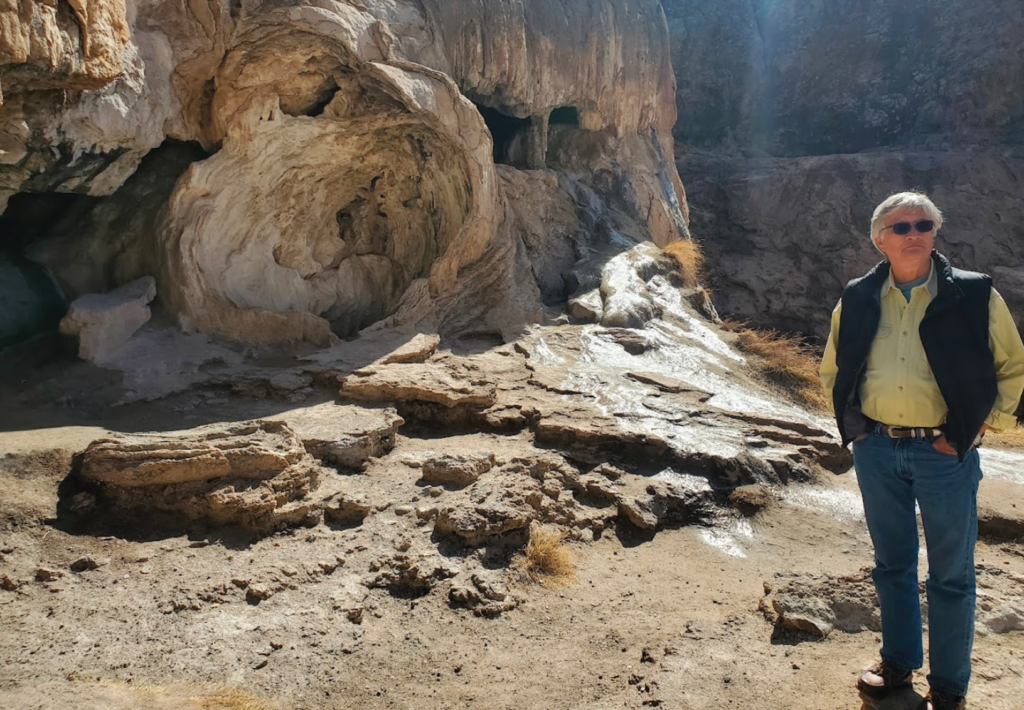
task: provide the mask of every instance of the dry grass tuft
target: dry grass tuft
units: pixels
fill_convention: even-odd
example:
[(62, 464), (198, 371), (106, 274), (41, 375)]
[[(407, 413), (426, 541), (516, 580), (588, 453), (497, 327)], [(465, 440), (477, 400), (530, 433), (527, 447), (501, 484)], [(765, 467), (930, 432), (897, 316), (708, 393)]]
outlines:
[(746, 517), (753, 516), (772, 507), (778, 502), (778, 498), (770, 489), (758, 484), (751, 484), (735, 488), (729, 495), (729, 502)]
[(198, 703), (199, 707), (211, 710), (272, 710), (272, 706), (265, 701), (237, 688), (223, 687), (209, 690), (199, 695), (193, 696), (192, 700)]
[(751, 329), (736, 321), (723, 321), (723, 327), (736, 334), (735, 345), (744, 353), (754, 356), (751, 363), (757, 373), (770, 383), (789, 395), (802, 404), (818, 411), (831, 411), (831, 404), (826, 397), (820, 383), (819, 374), (820, 358), (814, 349), (806, 345), (798, 336), (771, 330), (759, 330)]
[(516, 566), (532, 581), (547, 587), (568, 585), (576, 580), (574, 555), (565, 544), (563, 533), (545, 529), (535, 523), (530, 529), (530, 540)]
[(984, 445), (989, 447), (996, 448), (1024, 449), (1024, 425), (1019, 424), (1003, 432), (990, 431), (986, 433)]
[(678, 272), (685, 286), (694, 287), (698, 286), (700, 273), (704, 263), (704, 257), (699, 243), (691, 239), (685, 239), (673, 242), (665, 247), (663, 251), (672, 257), (678, 263)]
[[(140, 706), (158, 707), (162, 709), (193, 710), (274, 710), (278, 707), (270, 703), (236, 687), (228, 686), (207, 686), (193, 685), (167, 686), (138, 683), (129, 683), (120, 680), (104, 679), (96, 680), (72, 677), (71, 680), (100, 686), (121, 694), (138, 702)], [(141, 696), (147, 696), (149, 700), (143, 700)]]

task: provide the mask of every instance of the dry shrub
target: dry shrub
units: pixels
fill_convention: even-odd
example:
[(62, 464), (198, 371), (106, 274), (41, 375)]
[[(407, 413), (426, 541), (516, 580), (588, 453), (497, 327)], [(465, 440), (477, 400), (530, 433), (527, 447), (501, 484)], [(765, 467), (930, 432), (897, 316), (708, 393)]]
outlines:
[(1024, 449), (1024, 426), (1017, 424), (1017, 425), (1003, 432), (990, 431), (985, 434), (985, 445), (994, 448), (1001, 448)]
[(532, 581), (547, 587), (566, 585), (575, 581), (575, 563), (574, 556), (564, 542), (564, 533), (548, 530), (536, 524), (531, 525), (529, 542), (516, 566)]
[(778, 499), (770, 489), (758, 484), (753, 484), (736, 487), (729, 495), (729, 501), (744, 516), (753, 516), (770, 508), (776, 504)]
[(705, 260), (699, 243), (691, 239), (683, 239), (671, 243), (665, 247), (663, 251), (672, 257), (678, 265), (678, 272), (685, 286), (694, 287), (698, 286), (699, 276)]
[(753, 356), (751, 364), (760, 376), (805, 406), (820, 411), (831, 411), (831, 406), (822, 389), (819, 377), (820, 357), (814, 349), (806, 345), (798, 336), (771, 330), (759, 330), (747, 328), (744, 324), (730, 320), (722, 323), (726, 329), (736, 334), (735, 344), (740, 351)]

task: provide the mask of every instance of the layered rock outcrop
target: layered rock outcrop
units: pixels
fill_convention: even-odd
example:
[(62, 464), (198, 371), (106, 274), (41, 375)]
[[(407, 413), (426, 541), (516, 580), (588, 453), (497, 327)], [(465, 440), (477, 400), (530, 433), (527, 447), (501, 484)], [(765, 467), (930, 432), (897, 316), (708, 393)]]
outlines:
[(94, 441), (83, 453), (78, 478), (84, 486), (95, 489), (107, 504), (123, 508), (172, 513), (185, 519), (199, 519), (222, 525), (237, 525), (263, 534), (288, 525), (317, 523), (318, 507), (303, 499), (318, 485), (318, 468), (298, 437), (281, 422), (247, 422), (226, 427), (216, 425), (175, 437), (147, 435)]
[(740, 0), (706, 3), (689, 0), (666, 0), (678, 88), (677, 163), (691, 198), (693, 232), (705, 245), (716, 302), (724, 312), (767, 326), (825, 337), (829, 312), (847, 279), (862, 273), (881, 258), (867, 239), (871, 212), (888, 194), (913, 188), (929, 192), (948, 217), (936, 243), (958, 266), (989, 272), (1017, 315), (1024, 313), (1024, 252), (1018, 239), (1024, 177), (1024, 62), (1018, 50), (1024, 22), (1016, 3), (1003, 0), (981, 4), (964, 0), (752, 3)]
[[(265, 2), (191, 4), (186, 7), (133, 0), (77, 4), (47, 13), (32, 2), (18, 6), (0, 39), (0, 79), (5, 91), (0, 111), (0, 212), (4, 225), (18, 228), (11, 245), (55, 272), (70, 298), (79, 296), (63, 249), (52, 249), (54, 214), (39, 205), (66, 205), (53, 194), (85, 194), (97, 199), (83, 208), (89, 214), (108, 206), (148, 153), (168, 139), (195, 142), (206, 152), (184, 169), (168, 198), (145, 208), (151, 220), (117, 255), (102, 247), (78, 251), (78, 271), (105, 274), (104, 291), (147, 273), (156, 274), (161, 302), (186, 329), (262, 345), (302, 339), (325, 345), (376, 323), (423, 323), (446, 332), (463, 329), (475, 321), (492, 330), (507, 330), (540, 317), (541, 295), (537, 280), (520, 278), (528, 268), (522, 234), (536, 231), (514, 208), (524, 191), (507, 189), (522, 168), (557, 171), (556, 188), (581, 219), (591, 219), (605, 235), (618, 232), (664, 244), (687, 234), (685, 197), (673, 161), (674, 85), (664, 14), (655, 0), (617, 0), (611, 3), (570, 2), (350, 3), (321, 0), (286, 6)], [(547, 284), (543, 300), (556, 302), (568, 295)], [(542, 242), (566, 238), (562, 228), (537, 235)]]

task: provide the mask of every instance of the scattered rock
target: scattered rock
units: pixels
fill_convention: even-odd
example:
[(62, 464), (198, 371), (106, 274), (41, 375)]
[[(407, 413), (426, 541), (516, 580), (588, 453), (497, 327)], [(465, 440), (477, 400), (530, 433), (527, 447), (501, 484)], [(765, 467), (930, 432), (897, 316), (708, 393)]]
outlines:
[(372, 588), (384, 588), (395, 594), (403, 594), (415, 596), (421, 596), (427, 593), (440, 581), (455, 576), (458, 570), (432, 548), (421, 552), (409, 549), (372, 561), (370, 568), (375, 574), (364, 581), (365, 586)]
[(251, 584), (246, 586), (246, 600), (249, 604), (256, 605), (272, 596), (274, 592), (269, 586), (262, 584)]
[(656, 510), (653, 498), (621, 498), (618, 504), (619, 514), (627, 519), (634, 525), (644, 530), (653, 531), (657, 530), (661, 517), (659, 513), (663, 514), (664, 510)]
[(608, 328), (597, 335), (603, 339), (619, 344), (629, 355), (641, 355), (657, 347), (656, 341), (648, 334), (642, 331), (623, 328)]
[[(860, 572), (845, 576), (779, 573), (768, 597), (778, 617), (776, 629), (789, 631), (818, 640), (826, 639), (835, 628), (850, 633), (865, 631), (880, 632), (881, 624), (878, 603), (869, 568), (863, 568)], [(976, 634), (1000, 634), (1024, 629), (1024, 606), (1019, 597), (1020, 585), (1024, 584), (1024, 577), (997, 567), (978, 564), (976, 568), (978, 591)], [(920, 581), (922, 612), (927, 625), (927, 602), (925, 582)]]
[(36, 581), (43, 582), (50, 582), (64, 576), (62, 572), (47, 568), (41, 567), (36, 570), (34, 577), (35, 576)]
[(363, 469), (371, 458), (385, 455), (394, 448), (397, 431), (405, 422), (393, 408), (374, 408), (327, 403), (289, 412), (281, 418), (300, 437), (305, 448), (311, 455), (329, 465), (353, 469)]
[(616, 495), (619, 514), (641, 529), (653, 532), (666, 525), (681, 525), (709, 521), (714, 515), (713, 492), (707, 480), (701, 477), (678, 473), (667, 468), (652, 478), (641, 493), (632, 493), (628, 487)]
[(572, 298), (568, 301), (568, 311), (577, 320), (584, 323), (594, 323), (598, 322), (602, 319), (603, 309), (603, 304), (599, 289), (594, 289)]
[(350, 527), (359, 526), (374, 509), (374, 506), (365, 494), (353, 493), (342, 493), (326, 500), (323, 507), (325, 522), (339, 526)]
[(835, 628), (851, 633), (868, 630), (880, 631), (880, 618), (876, 596), (870, 574), (870, 569), (865, 568), (858, 573), (846, 576), (777, 574), (770, 597), (773, 609), (778, 616), (777, 627), (816, 639), (826, 639)]
[(540, 502), (545, 498), (538, 481), (521, 476), (508, 475), (478, 481), (462, 492), (458, 499), (440, 509), (434, 528), (443, 535), (455, 535), (471, 546), (484, 545), (508, 533), (527, 530), (531, 521), (539, 517)]
[(421, 506), (415, 509), (417, 519), (421, 521), (427, 521), (437, 516), (438, 510), (436, 506)]
[(9, 591), (14, 591), (18, 589), (21, 584), (11, 579), (7, 574), (0, 574), (0, 590)]
[(385, 365), (399, 363), (422, 363), (435, 353), (440, 343), (440, 337), (436, 334), (421, 334), (414, 336), (411, 340), (380, 359), (379, 363)]
[(72, 572), (79, 573), (97, 569), (101, 566), (107, 564), (110, 560), (104, 560), (98, 561), (88, 556), (83, 556), (72, 562), (69, 568)]
[(420, 465), (422, 472), (421, 481), (426, 484), (445, 485), (457, 487), (464, 487), (478, 480), (480, 476), (489, 471), (495, 464), (495, 457), (493, 453), (487, 452), (479, 452), (472, 454), (437, 454), (430, 452), (422, 461)]
[(452, 607), (471, 609), (475, 615), (494, 618), (517, 607), (519, 602), (512, 596), (503, 580), (495, 573), (480, 572), (464, 572), (454, 579), (449, 594), (449, 602)]
[[(976, 565), (978, 596), (976, 614), (976, 628), (978, 633), (987, 634), (1000, 634), (1024, 630), (1024, 603), (1019, 592), (1024, 588), (1024, 576), (994, 565)], [(923, 604), (924, 610), (927, 611), (927, 605)]]
[(148, 304), (156, 297), (156, 280), (151, 276), (146, 276), (107, 293), (81, 296), (73, 302), (67, 314), (60, 323), (60, 333), (78, 336), (78, 357), (99, 364), (113, 360), (135, 332), (149, 321), (151, 315)]
[(368, 594), (367, 589), (359, 578), (353, 575), (343, 580), (340, 585), (331, 595), (332, 609), (344, 615), (347, 620), (354, 624), (361, 624), (363, 620), (365, 611), (365, 604)]

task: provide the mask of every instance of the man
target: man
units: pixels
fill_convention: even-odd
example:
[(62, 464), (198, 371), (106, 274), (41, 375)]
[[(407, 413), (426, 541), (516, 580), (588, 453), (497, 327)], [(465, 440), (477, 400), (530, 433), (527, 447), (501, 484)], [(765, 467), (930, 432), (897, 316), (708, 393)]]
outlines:
[(856, 684), (863, 693), (876, 697), (912, 682), (913, 671), (923, 665), (921, 612), (918, 591), (918, 535), (915, 505), (920, 509), (928, 555), (929, 672), (928, 710), (959, 710), (966, 707), (976, 599), (974, 550), (977, 534), (976, 494), (982, 473), (977, 448), (986, 429), (1002, 430), (1015, 425), (1014, 413), (1024, 387), (1024, 346), (1005, 304), (986, 275), (955, 269), (932, 246), (943, 215), (926, 195), (906, 191), (887, 198), (876, 208), (871, 221), (871, 241), (886, 258), (861, 278), (850, 281), (833, 313), (831, 330), (820, 372), (825, 391), (831, 396), (843, 445), (853, 442), (854, 461), (875, 556), (874, 582), (880, 601), (883, 639), (880, 662), (864, 672)]

